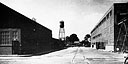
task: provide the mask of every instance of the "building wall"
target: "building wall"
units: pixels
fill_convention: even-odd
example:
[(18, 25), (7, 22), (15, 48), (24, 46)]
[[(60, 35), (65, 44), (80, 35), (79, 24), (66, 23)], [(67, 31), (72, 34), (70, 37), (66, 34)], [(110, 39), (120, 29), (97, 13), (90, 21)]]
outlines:
[(105, 14), (102, 18), (101, 20), (92, 31), (91, 34), (91, 43), (96, 45), (96, 43), (100, 43), (104, 44), (100, 46), (106, 47), (104, 48), (107, 50), (114, 50), (114, 46), (113, 48), (114, 44), (114, 35), (113, 37), (114, 33), (114, 10), (113, 5)]
[[(128, 48), (127, 49), (128, 44), (127, 45), (128, 40), (124, 38), (127, 30), (128, 30), (127, 27), (128, 29), (128, 20), (124, 22), (126, 27), (126, 30), (123, 23), (119, 23), (125, 21), (123, 20), (124, 18), (128, 17), (128, 3), (116, 3), (118, 4), (114, 4), (115, 8), (114, 13), (115, 17), (113, 18), (115, 19), (114, 26), (114, 38), (115, 46), (114, 47), (115, 51), (120, 51), (118, 52), (124, 51), (122, 50), (128, 49)], [(121, 31), (120, 29), (121, 27)], [(119, 33), (120, 33), (120, 34), (119, 35)], [(127, 37), (126, 36), (126, 38), (127, 38)], [(124, 44), (123, 45), (123, 43), (124, 43)], [(118, 49), (117, 50), (117, 48), (118, 48)], [(127, 18), (127, 19), (128, 19), (128, 18)]]
[(21, 42), (20, 31), (19, 29), (0, 29), (0, 54), (13, 54), (11, 53), (15, 51), (11, 48), (14, 48), (13, 44), (13, 40), (17, 40), (17, 41)]
[[(128, 8), (127, 10), (128, 6), (128, 3), (114, 3), (112, 7), (108, 10), (101, 20), (92, 31), (91, 34), (91, 40), (92, 44), (98, 42), (104, 42), (105, 44), (105, 49), (109, 51), (117, 51), (117, 49), (118, 47), (120, 52), (122, 48), (123, 47), (124, 47), (123, 45), (122, 47), (123, 43), (124, 37), (124, 35), (121, 35), (120, 39), (120, 43), (118, 39), (119, 33), (119, 30), (121, 26), (122, 25), (118, 25), (124, 17), (128, 17)], [(125, 30), (124, 29), (125, 27), (123, 27), (121, 31), (122, 31), (123, 34), (125, 34)], [(127, 28), (128, 27), (128, 23), (127, 21), (125, 22), (126, 26)], [(109, 15), (110, 11), (112, 11), (112, 13), (110, 16), (106, 16)], [(124, 41), (127, 42), (127, 41), (128, 40)], [(105, 18), (106, 20), (103, 19)], [(124, 44), (125, 45), (127, 43)], [(125, 48), (126, 47), (127, 47), (126, 45)], [(126, 30), (127, 32), (127, 29)], [(117, 41), (118, 40), (118, 43)]]
[(0, 3), (0, 10), (1, 8), (0, 12), (1, 16), (0, 14), (1, 21), (0, 19), (0, 29), (10, 29), (8, 28), (15, 29), (20, 29), (21, 31), (21, 46), (22, 44), (21, 49), (22, 49), (20, 54), (25, 54), (40, 53), (44, 53), (50, 50), (51, 50), (52, 38), (52, 31), (49, 29), (41, 25), (35, 21), (34, 21), (19, 13), (4, 5)]

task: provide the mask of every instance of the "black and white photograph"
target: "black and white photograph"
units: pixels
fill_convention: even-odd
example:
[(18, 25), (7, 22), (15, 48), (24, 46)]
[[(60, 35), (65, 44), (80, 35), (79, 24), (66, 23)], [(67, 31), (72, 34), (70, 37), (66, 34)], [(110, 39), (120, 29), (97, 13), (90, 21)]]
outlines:
[(128, 64), (128, 0), (0, 0), (0, 64)]

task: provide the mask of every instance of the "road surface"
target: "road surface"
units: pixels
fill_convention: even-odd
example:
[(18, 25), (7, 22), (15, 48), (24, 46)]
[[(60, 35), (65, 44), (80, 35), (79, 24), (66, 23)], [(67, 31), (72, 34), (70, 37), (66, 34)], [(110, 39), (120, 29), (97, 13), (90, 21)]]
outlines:
[(38, 56), (26, 57), (0, 57), (0, 64), (123, 64), (124, 59), (123, 56), (123, 55), (117, 53), (107, 52), (102, 50), (98, 50), (90, 48), (82, 47), (72, 47), (62, 50), (58, 51), (43, 55)]

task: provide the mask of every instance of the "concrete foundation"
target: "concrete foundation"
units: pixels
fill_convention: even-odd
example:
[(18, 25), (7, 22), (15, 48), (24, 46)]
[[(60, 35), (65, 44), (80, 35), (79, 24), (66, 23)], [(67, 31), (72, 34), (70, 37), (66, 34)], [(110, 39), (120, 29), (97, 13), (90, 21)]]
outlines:
[(109, 45), (107, 46), (106, 46), (105, 50), (108, 51), (114, 51), (114, 47), (115, 46)]
[(12, 55), (12, 47), (11, 46), (9, 47), (0, 47), (0, 55)]

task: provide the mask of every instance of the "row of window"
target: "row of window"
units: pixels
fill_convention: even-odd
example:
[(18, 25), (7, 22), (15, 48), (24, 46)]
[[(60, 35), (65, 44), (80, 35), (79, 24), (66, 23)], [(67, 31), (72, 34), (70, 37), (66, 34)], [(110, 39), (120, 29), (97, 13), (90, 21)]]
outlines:
[[(112, 15), (112, 9), (102, 20), (99, 24), (98, 26), (97, 24), (97, 26), (92, 33), (92, 35), (96, 34), (99, 30), (100, 29), (101, 30), (106, 27), (107, 27), (108, 23), (106, 22)], [(109, 20), (111, 21), (107, 21), (111, 23), (113, 21)], [(100, 28), (98, 27), (102, 27), (102, 29)]]
[[(104, 36), (104, 37), (109, 37), (109, 35), (113, 34), (114, 32), (113, 32), (113, 26), (112, 27), (109, 27), (103, 30), (102, 34), (101, 33), (100, 34), (98, 34), (92, 37), (92, 39), (100, 38), (99, 37)], [(98, 31), (97, 33), (99, 33)], [(93, 34), (94, 35), (94, 34)], [(102, 35), (103, 34), (103, 35)]]
[(102, 36), (102, 34), (99, 34), (95, 36), (92, 38), (94, 39), (98, 37)]
[(0, 34), (0, 45), (10, 45), (11, 44), (11, 40), (13, 40), (13, 38), (18, 38), (19, 37), (19, 33), (16, 29), (15, 31), (9, 30), (3, 31), (5, 30), (2, 31), (1, 29)]
[(110, 18), (112, 14), (112, 9), (102, 20), (98, 26), (99, 27), (101, 25)]

